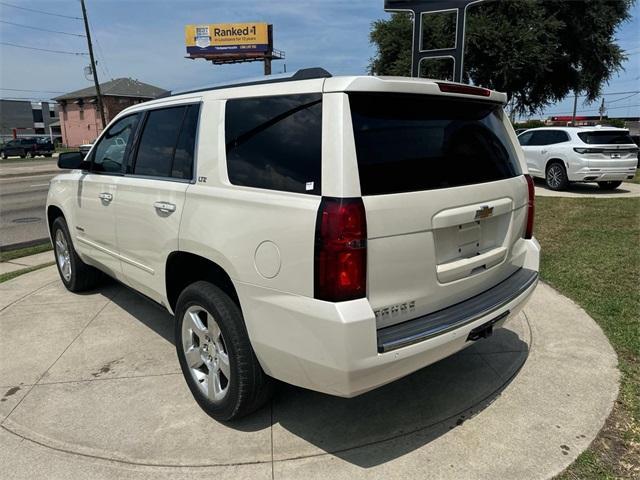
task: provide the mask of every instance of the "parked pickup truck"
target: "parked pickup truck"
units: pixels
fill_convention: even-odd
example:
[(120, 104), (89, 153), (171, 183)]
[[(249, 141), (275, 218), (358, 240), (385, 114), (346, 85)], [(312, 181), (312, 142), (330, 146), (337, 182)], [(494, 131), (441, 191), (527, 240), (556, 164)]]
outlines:
[(47, 138), (27, 137), (29, 138), (20, 138), (12, 140), (3, 145), (0, 151), (0, 155), (5, 159), (11, 156), (18, 156), (22, 158), (31, 158), (38, 156), (51, 157), (55, 151), (53, 143)]
[(68, 171), (51, 180), (47, 203), (48, 224), (61, 281), (73, 293), (89, 289), (106, 273), (162, 305), (175, 315), (175, 344), (180, 367), (197, 402), (214, 418), (226, 421), (252, 412), (269, 400), (275, 379), (332, 395), (353, 397), (398, 379), (482, 340), (520, 311), (535, 288), (538, 277), (540, 247), (533, 235), (534, 189), (517, 138), (503, 109), (507, 95), (473, 86), (413, 78), (383, 77), (333, 77), (323, 69), (305, 69), (281, 78), (206, 87), (129, 107), (120, 113), (102, 133), (86, 157), (79, 152), (61, 153), (57, 164)]

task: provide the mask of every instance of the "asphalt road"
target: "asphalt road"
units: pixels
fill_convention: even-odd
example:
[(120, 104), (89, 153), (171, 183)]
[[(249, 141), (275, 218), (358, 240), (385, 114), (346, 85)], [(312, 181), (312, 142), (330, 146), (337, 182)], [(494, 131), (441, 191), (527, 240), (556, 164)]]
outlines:
[(0, 249), (9, 245), (42, 239), (48, 236), (45, 217), (45, 207), (49, 182), (56, 174), (42, 174), (7, 178), (0, 178)]

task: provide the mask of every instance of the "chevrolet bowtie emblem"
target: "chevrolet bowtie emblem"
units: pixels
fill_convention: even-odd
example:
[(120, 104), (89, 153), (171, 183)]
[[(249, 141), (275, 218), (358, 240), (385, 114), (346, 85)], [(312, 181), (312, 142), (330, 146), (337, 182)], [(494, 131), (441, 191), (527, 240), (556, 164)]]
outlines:
[(476, 220), (480, 219), (484, 219), (492, 216), (493, 214), (493, 207), (486, 206), (482, 206), (481, 208), (477, 210), (475, 214), (475, 218)]

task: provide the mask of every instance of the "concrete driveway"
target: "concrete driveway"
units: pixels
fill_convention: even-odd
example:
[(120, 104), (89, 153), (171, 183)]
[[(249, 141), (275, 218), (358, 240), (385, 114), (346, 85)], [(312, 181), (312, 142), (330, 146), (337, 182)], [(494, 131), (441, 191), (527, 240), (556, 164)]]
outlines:
[(249, 418), (224, 426), (205, 415), (193, 400), (180, 373), (172, 339), (173, 319), (163, 309), (114, 282), (86, 295), (73, 295), (63, 289), (54, 266), (0, 284), (0, 462), (3, 478), (112, 478), (125, 479), (214, 477), (218, 478), (339, 479), (374, 478), (547, 479), (563, 470), (588, 446), (603, 424), (618, 393), (617, 358), (600, 329), (578, 306), (542, 283), (523, 313), (489, 338), (456, 355), (391, 384), (354, 399), (341, 399), (282, 384), (273, 402)]

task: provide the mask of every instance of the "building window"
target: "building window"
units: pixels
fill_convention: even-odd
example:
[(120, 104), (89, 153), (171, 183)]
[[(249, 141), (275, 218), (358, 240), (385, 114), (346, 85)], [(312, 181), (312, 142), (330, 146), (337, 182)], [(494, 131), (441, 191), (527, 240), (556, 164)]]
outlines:
[(49, 112), (50, 118), (55, 118), (56, 114), (55, 116), (55, 112), (54, 110), (50, 110)]
[(41, 109), (33, 109), (32, 112), (33, 119), (34, 123), (42, 123), (43, 121), (43, 113)]

